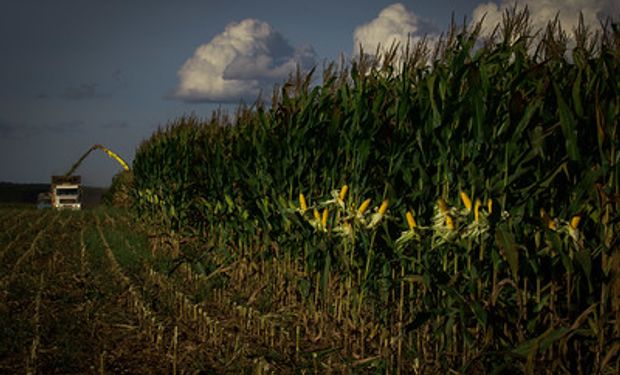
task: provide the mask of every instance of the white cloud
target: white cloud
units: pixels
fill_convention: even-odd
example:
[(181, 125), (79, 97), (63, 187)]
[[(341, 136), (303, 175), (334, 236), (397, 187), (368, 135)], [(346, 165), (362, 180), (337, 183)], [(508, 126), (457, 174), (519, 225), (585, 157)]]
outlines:
[(267, 23), (253, 19), (246, 19), (238, 23), (230, 23), (222, 33), (216, 36), (208, 43), (197, 48), (193, 56), (187, 60), (178, 73), (180, 82), (173, 96), (188, 101), (236, 102), (242, 99), (255, 100), (262, 89), (269, 96), (274, 83), (284, 80), (299, 66), (303, 69), (307, 69), (315, 65), (316, 55), (312, 47), (308, 46), (295, 48), (288, 43), (281, 34), (276, 31)]
[(383, 50), (390, 48), (395, 41), (402, 47), (406, 46), (408, 41), (414, 43), (427, 35), (433, 34), (436, 30), (432, 23), (407, 10), (403, 4), (399, 3), (395, 3), (382, 10), (377, 17), (368, 23), (357, 27), (354, 31), (354, 54), (359, 54), (361, 45), (365, 53), (375, 53), (378, 45)]
[(567, 33), (570, 38), (572, 35), (572, 31), (578, 26), (580, 14), (582, 11), (585, 25), (595, 29), (600, 25), (599, 20), (608, 17), (616, 17), (620, 15), (620, 2), (615, 0), (502, 0), (500, 4), (494, 2), (490, 2), (478, 6), (473, 13), (473, 22), (479, 22), (484, 17), (481, 33), (484, 36), (488, 36), (493, 30), (497, 24), (501, 22), (502, 16), (505, 11), (512, 8), (516, 3), (518, 9), (523, 9), (526, 5), (530, 13), (531, 25), (534, 31), (542, 29), (558, 15), (559, 20), (562, 27)]

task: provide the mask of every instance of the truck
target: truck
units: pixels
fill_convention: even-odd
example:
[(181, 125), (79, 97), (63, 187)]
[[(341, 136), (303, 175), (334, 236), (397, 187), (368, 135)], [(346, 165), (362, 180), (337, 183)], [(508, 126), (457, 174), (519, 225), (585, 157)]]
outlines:
[(51, 198), (51, 204), (52, 208), (61, 209), (81, 210), (81, 176), (75, 175), (69, 176), (52, 176), (52, 180), (50, 192)]

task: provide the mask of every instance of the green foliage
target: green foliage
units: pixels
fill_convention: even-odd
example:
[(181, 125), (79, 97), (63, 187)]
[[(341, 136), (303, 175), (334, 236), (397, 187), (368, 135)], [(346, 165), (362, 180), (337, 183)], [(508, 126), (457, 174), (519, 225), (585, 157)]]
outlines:
[[(620, 119), (620, 35), (617, 28), (607, 27), (591, 38), (580, 28), (570, 59), (565, 57), (566, 44), (554, 24), (541, 34), (537, 45), (528, 30), (525, 14), (507, 16), (495, 39), (483, 44), (476, 31), (452, 29), (431, 56), (422, 44), (412, 47), (400, 61), (395, 50), (373, 60), (364, 54), (348, 66), (326, 66), (321, 84), (313, 84), (313, 72), (296, 75), (275, 92), (270, 106), (241, 107), (233, 119), (217, 112), (207, 121), (189, 115), (175, 120), (142, 144), (134, 158), (134, 208), (145, 219), (175, 231), (190, 227), (226, 241), (277, 243), (289, 257), (303, 258), (310, 277), (300, 288), (305, 296), (316, 279), (324, 300), (332, 272), (353, 280), (360, 293), (358, 311), (365, 294), (378, 312), (389, 306), (389, 292), (399, 281), (394, 272), (402, 269), (408, 279), (424, 285), (424, 292), (410, 298), (416, 301), (415, 311), (409, 311), (412, 327), (430, 326), (440, 351), (464, 350), (451, 346), (446, 324), (457, 325), (465, 347), (477, 353), (469, 357), (492, 367), (514, 369), (513, 356), (523, 359), (523, 372), (559, 345), (570, 346), (592, 364), (592, 351), (601, 350), (614, 331), (611, 315), (600, 314), (585, 333), (579, 316), (593, 306), (620, 306), (611, 296), (620, 292), (608, 282), (620, 272), (609, 257), (618, 257), (620, 166), (618, 126)], [(390, 201), (390, 216), (373, 234), (362, 234), (354, 241), (345, 241), (330, 230), (318, 230), (294, 213), (299, 192), (314, 200), (325, 197), (346, 183), (350, 188), (349, 199), (357, 205), (366, 197)], [(435, 202), (440, 198), (456, 208), (459, 190), (485, 201), (492, 199), (495, 208), (488, 210), (488, 235), (474, 238), (437, 230)], [(403, 214), (411, 209), (422, 227), (436, 226), (432, 236), (408, 236), (416, 240), (404, 246), (394, 244), (406, 225)], [(455, 230), (464, 230), (473, 219), (466, 213)], [(578, 213), (582, 219), (579, 230), (569, 222)]]
[(106, 205), (123, 208), (128, 208), (132, 206), (133, 173), (130, 171), (121, 171), (113, 177), (111, 186), (103, 195), (102, 200)]

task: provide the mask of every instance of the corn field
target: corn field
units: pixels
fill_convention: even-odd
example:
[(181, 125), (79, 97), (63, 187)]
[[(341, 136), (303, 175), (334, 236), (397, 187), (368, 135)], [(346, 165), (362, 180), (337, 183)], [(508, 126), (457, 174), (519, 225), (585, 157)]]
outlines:
[(133, 213), (151, 235), (155, 257), (173, 257), (179, 265), (170, 272), (183, 272), (204, 286), (194, 302), (207, 298), (231, 302), (247, 320), (247, 330), (256, 329), (279, 355), (269, 369), (296, 368), (312, 372), (415, 373), (523, 373), (617, 374), (620, 370), (620, 157), (620, 31), (617, 24), (603, 23), (599, 30), (576, 29), (573, 41), (556, 21), (538, 32), (530, 30), (527, 11), (508, 13), (492, 38), (480, 38), (477, 26), (453, 26), (436, 46), (425, 42), (393, 48), (379, 57), (363, 54), (352, 62), (326, 65), (319, 80), (314, 72), (298, 73), (274, 91), (270, 102), (239, 108), (233, 116), (217, 111), (208, 120), (186, 115), (171, 122), (138, 147), (133, 167)]

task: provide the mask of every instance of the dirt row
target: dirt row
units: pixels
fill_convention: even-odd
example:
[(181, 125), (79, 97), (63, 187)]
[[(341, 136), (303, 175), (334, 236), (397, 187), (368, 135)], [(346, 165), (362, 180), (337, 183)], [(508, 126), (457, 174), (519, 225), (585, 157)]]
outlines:
[[(263, 292), (273, 300), (278, 298), (273, 293), (283, 294), (288, 284), (287, 275), (281, 274), (265, 277), (265, 272), (282, 272), (272, 265), (265, 264), (257, 269), (251, 269), (245, 258), (206, 274), (192, 271), (191, 260), (173, 256), (169, 248), (156, 242), (150, 254), (134, 254), (141, 265), (137, 271), (127, 273), (135, 285), (142, 285), (145, 299), (153, 302), (153, 309), (160, 312), (167, 326), (177, 326), (181, 335), (180, 346), (186, 345), (187, 350), (183, 350), (180, 358), (192, 371), (197, 369), (190, 364), (199, 363), (203, 365), (202, 369), (215, 369), (217, 373), (244, 372), (261, 373), (369, 373), (361, 368), (379, 358), (372, 354), (364, 354), (366, 348), (353, 341), (364, 332), (356, 333), (349, 326), (343, 327), (341, 323), (329, 320), (320, 314), (309, 312), (300, 315), (290, 307), (299, 307), (300, 302), (283, 301), (281, 305), (262, 310), (257, 302)], [(104, 216), (100, 221), (111, 233), (132, 224), (126, 216)], [(219, 285), (208, 280), (214, 276), (234, 280), (234, 285)], [(113, 252), (134, 251), (131, 245), (118, 244), (112, 247)], [(379, 337), (369, 323), (367, 335)], [(275, 280), (268, 288), (264, 283), (264, 279)], [(346, 356), (356, 350), (358, 355)], [(171, 321), (165, 316), (174, 316)], [(162, 266), (161, 262), (170, 262)], [(209, 335), (204, 336), (205, 329)]]
[(131, 229), (131, 219), (114, 212), (97, 210), (77, 212), (35, 211), (8, 215), (0, 209), (0, 217), (17, 217), (21, 223), (2, 223), (3, 227), (12, 229), (0, 241), (0, 373), (56, 374), (188, 374), (253, 373), (315, 373), (321, 369), (314, 353), (335, 350), (307, 338), (311, 331), (317, 329), (299, 321), (283, 321), (281, 314), (262, 313), (220, 289), (212, 289), (187, 267), (162, 266), (158, 262), (175, 260), (152, 257), (145, 239)]
[[(8, 250), (1, 265), (3, 273), (0, 309), (0, 373), (79, 374), (97, 373), (124, 374), (145, 374), (170, 373), (170, 362), (165, 353), (145, 345), (145, 338), (139, 327), (136, 316), (127, 307), (126, 289), (111, 277), (110, 265), (98, 248), (91, 230), (95, 224), (93, 213), (44, 213), (33, 211), (27, 215), (34, 224), (27, 234)], [(13, 240), (0, 242), (0, 249), (5, 249)]]
[[(162, 272), (153, 268), (153, 263), (158, 261), (144, 253), (145, 249), (140, 249), (142, 253), (128, 241), (117, 240), (117, 245), (110, 246), (111, 254), (134, 257), (139, 264), (138, 269), (129, 270), (127, 265), (119, 265), (120, 270), (132, 285), (139, 285), (141, 290), (138, 304), (145, 303), (158, 327), (147, 327), (147, 331), (156, 331), (161, 327), (164, 342), (176, 342), (175, 348), (169, 345), (166, 349), (170, 357), (174, 357), (173, 364), (180, 373), (246, 373), (250, 371), (254, 373), (289, 373), (293, 371), (293, 364), (276, 351), (272, 341), (271, 346), (267, 341), (269, 334), (267, 325), (259, 334), (249, 334), (246, 325), (246, 320), (239, 311), (231, 311), (231, 305), (208, 299), (195, 300), (191, 282), (178, 278), (180, 268), (175, 268), (172, 273)], [(106, 214), (100, 220), (100, 227), (105, 227), (111, 235), (129, 223), (126, 217), (112, 217)], [(161, 338), (155, 337), (152, 341), (157, 342)]]

